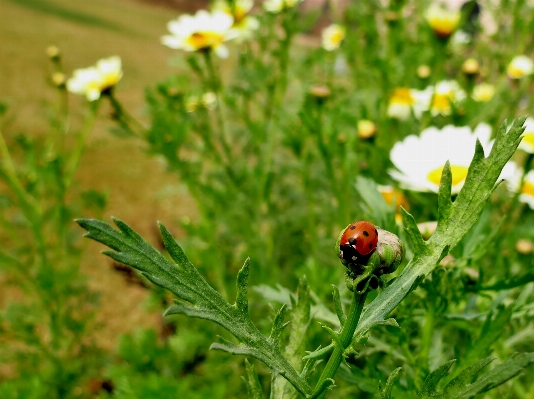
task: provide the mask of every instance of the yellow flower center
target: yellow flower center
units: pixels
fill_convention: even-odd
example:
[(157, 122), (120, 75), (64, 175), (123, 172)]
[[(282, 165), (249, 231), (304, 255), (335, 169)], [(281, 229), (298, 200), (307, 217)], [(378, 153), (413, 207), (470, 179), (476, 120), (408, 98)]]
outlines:
[(523, 137), (522, 141), (527, 144), (534, 150), (534, 132), (530, 133), (527, 133), (523, 135)]
[(406, 105), (411, 105), (415, 103), (415, 100), (412, 95), (410, 89), (406, 88), (398, 88), (396, 89), (395, 89), (391, 97), (390, 102), (393, 103), (401, 104)]
[(512, 64), (508, 66), (507, 71), (508, 75), (513, 78), (518, 79), (524, 76), (525, 74), (525, 72), (523, 68)]
[(438, 36), (442, 37), (446, 37), (450, 36), (457, 27), (459, 23), (460, 19), (460, 13), (458, 12), (441, 10), (443, 11), (438, 14), (428, 16), (428, 22), (431, 27)]
[[(462, 182), (466, 179), (468, 171), (468, 167), (464, 166), (455, 165), (451, 165), (452, 182), (452, 186), (455, 186)], [(428, 173), (427, 178), (431, 183), (438, 185), (440, 184), (443, 168), (444, 167), (438, 167)]]
[(451, 100), (453, 99), (453, 95), (450, 91), (449, 93), (435, 93), (432, 100), (432, 107), (433, 109), (442, 113), (449, 113), (451, 109)]
[(532, 183), (528, 181), (526, 181), (523, 186), (521, 193), (524, 194), (534, 197), (534, 183)]
[(344, 35), (342, 31), (339, 30), (335, 32), (330, 36), (330, 41), (333, 45), (337, 46), (340, 44), (344, 37)]
[(213, 32), (196, 32), (187, 38), (187, 43), (197, 50), (216, 47), (221, 44), (224, 40), (224, 36), (219, 33)]

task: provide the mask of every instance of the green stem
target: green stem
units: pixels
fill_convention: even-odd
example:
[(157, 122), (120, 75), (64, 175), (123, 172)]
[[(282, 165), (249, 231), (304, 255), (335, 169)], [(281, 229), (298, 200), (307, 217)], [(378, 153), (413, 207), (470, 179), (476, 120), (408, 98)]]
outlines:
[[(362, 312), (367, 294), (367, 291), (361, 294), (354, 292), (351, 308), (346, 321), (338, 335), (339, 341), (342, 345), (342, 347), (336, 345), (332, 354), (315, 388), (315, 393), (322, 387), (326, 380), (333, 379), (342, 361), (344, 351), (348, 348), (351, 343)], [(318, 398), (322, 398), (327, 394), (324, 391)]]
[(46, 247), (42, 231), (42, 212), (40, 206), (35, 200), (25, 189), (20, 181), (16, 172), (15, 166), (10, 155), (7, 145), (1, 132), (0, 133), (0, 151), (1, 161), (0, 165), (6, 178), (6, 182), (16, 195), (20, 203), (20, 205), (25, 216), (31, 225), (36, 241), (39, 255), (41, 259), (41, 264), (46, 264)]
[(100, 103), (100, 100), (97, 100), (97, 102), (93, 104), (90, 104), (90, 110), (89, 114), (86, 118), (84, 125), (81, 132), (78, 136), (78, 139), (75, 147), (72, 152), (72, 154), (66, 167), (64, 178), (64, 187), (65, 191), (69, 188), (80, 161), (86, 141), (89, 135), (92, 130)]
[(423, 328), (421, 348), (418, 363), (420, 367), (418, 368), (426, 373), (429, 368), (428, 362), (430, 349), (432, 342), (433, 333), (434, 329), (435, 315), (435, 309), (434, 304), (432, 300), (429, 300), (425, 320)]
[(119, 101), (114, 95), (113, 90), (106, 94), (109, 99), (111, 105), (115, 111), (117, 120), (119, 124), (133, 136), (142, 138), (146, 136), (146, 130), (144, 126), (135, 118), (129, 113), (125, 109)]
[(220, 141), (227, 159), (230, 163), (232, 159), (232, 153), (226, 137), (225, 119), (223, 113), (223, 106), (221, 94), (222, 82), (218, 73), (216, 73), (211, 56), (211, 51), (203, 51), (204, 57), (209, 76), (208, 83), (211, 89), (215, 94), (217, 101), (215, 108), (216, 122), (220, 131)]

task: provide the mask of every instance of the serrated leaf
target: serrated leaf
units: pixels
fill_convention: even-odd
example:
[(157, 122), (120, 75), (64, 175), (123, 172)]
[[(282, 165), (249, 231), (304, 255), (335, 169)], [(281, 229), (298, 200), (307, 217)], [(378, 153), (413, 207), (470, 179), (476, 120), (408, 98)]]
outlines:
[(400, 211), (402, 216), (404, 229), (407, 233), (411, 240), (414, 246), (414, 253), (421, 253), (425, 251), (426, 244), (420, 232), (416, 222), (412, 215), (408, 212), (401, 206)]
[(268, 339), (275, 345), (278, 347), (280, 338), (280, 336), (285, 328), (289, 322), (284, 323), (285, 314), (288, 307), (284, 304), (279, 310), (275, 316), (275, 317), (270, 335)]
[(417, 397), (419, 399), (433, 398), (438, 396), (436, 390), (439, 383), (448, 372), (456, 360), (454, 359), (442, 365), (428, 375), (423, 384), (422, 388)]
[(486, 392), (504, 383), (519, 374), (525, 367), (534, 362), (534, 352), (529, 353), (515, 354), (510, 359), (498, 366), (497, 366), (487, 373), (481, 376), (474, 382), (460, 389), (458, 386), (451, 394), (444, 394), (442, 399), (469, 399), (474, 397), (478, 394)]
[(355, 336), (363, 336), (378, 321), (384, 320), (387, 316), (408, 294), (417, 280), (430, 274), (434, 269), (443, 255), (456, 245), (475, 223), (482, 212), (504, 166), (514, 153), (521, 139), (525, 117), (514, 120), (512, 127), (508, 131), (506, 120), (501, 126), (488, 157), (482, 157), (479, 147), (477, 147), (464, 186), (451, 206), (449, 214), (439, 221), (436, 231), (426, 243), (424, 252), (416, 251), (413, 258), (395, 281), (378, 294), (376, 298), (364, 308)]
[(254, 366), (245, 358), (245, 364), (247, 375), (242, 377), (246, 385), (249, 399), (262, 399), (263, 397), (262, 388), (259, 381), (257, 374), (254, 369)]
[(392, 388), (393, 390), (394, 383), (398, 375), (402, 369), (402, 367), (399, 367), (392, 371), (392, 372), (388, 378), (386, 384), (386, 385), (383, 390), (379, 381), (379, 390), (380, 398), (383, 399), (392, 399), (391, 394)]
[(253, 323), (247, 310), (246, 294), (249, 265), (247, 261), (238, 274), (238, 292), (235, 306), (230, 304), (215, 290), (209, 285), (189, 261), (181, 248), (164, 226), (159, 224), (164, 243), (175, 263), (166, 258), (125, 223), (117, 219), (113, 219), (120, 231), (114, 229), (106, 223), (90, 219), (82, 219), (77, 221), (80, 226), (87, 230), (86, 236), (102, 243), (114, 250), (104, 252), (114, 259), (138, 269), (153, 283), (167, 289), (177, 296), (179, 300), (167, 310), (167, 314), (181, 314), (210, 320), (220, 325), (230, 332), (240, 342), (236, 344), (223, 339), (221, 343), (214, 343), (210, 348), (226, 351), (230, 353), (250, 356), (258, 359), (288, 380), (304, 396), (311, 394), (311, 389), (282, 355), (276, 342), (277, 336), (284, 325), (275, 323), (273, 330), (272, 341), (262, 335)]
[(461, 374), (468, 365), (480, 358), (487, 355), (491, 346), (501, 335), (504, 327), (509, 322), (514, 310), (513, 306), (506, 307), (501, 304), (493, 311), (489, 312), (484, 323), (480, 334), (474, 342), (468, 348), (465, 355), (460, 360), (449, 380)]
[[(296, 297), (293, 301), (291, 314), (290, 333), (288, 342), (284, 353), (287, 360), (297, 371), (302, 369), (302, 358), (301, 354), (306, 346), (307, 342), (306, 335), (310, 320), (310, 301), (309, 290), (306, 277), (304, 275), (299, 281), (299, 285)], [(277, 378), (272, 385), (273, 389), (270, 395), (277, 398), (291, 398), (297, 394), (294, 388), (289, 385), (285, 379)]]
[(339, 289), (335, 286), (333, 284), (333, 297), (336, 314), (340, 322), (340, 325), (344, 325), (346, 320), (346, 317), (341, 300)]
[(495, 359), (489, 357), (478, 361), (466, 368), (461, 374), (446, 385), (443, 392), (443, 397), (457, 398), (465, 389), (468, 386), (475, 380), (479, 372), (487, 365)]
[(452, 204), (451, 195), (452, 179), (452, 175), (450, 167), (450, 162), (447, 160), (443, 169), (438, 194), (438, 222), (447, 219), (450, 215)]

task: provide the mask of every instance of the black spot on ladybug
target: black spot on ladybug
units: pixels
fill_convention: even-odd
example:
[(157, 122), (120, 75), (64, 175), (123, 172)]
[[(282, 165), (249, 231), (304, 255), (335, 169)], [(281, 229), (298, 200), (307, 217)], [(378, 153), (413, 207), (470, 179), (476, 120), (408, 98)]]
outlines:
[(375, 230), (375, 234), (378, 235), (378, 233), (376, 229)]
[(350, 228), (350, 230), (353, 230), (357, 227), (355, 225), (351, 225)]
[(368, 235), (370, 234), (366, 231), (363, 231), (363, 235), (366, 237), (370, 236)]
[(373, 244), (371, 242), (369, 245), (369, 248), (373, 248)]
[(350, 245), (355, 245), (356, 243), (356, 239), (354, 237), (350, 237), (348, 241)]

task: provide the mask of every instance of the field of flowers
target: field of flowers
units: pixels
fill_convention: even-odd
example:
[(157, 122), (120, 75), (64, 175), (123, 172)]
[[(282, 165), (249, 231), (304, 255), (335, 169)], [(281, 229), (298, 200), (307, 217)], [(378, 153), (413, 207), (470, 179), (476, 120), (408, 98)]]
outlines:
[[(20, 43), (4, 46), (3, 66), (12, 76), (0, 97), (0, 399), (74, 398), (266, 398), (519, 398), (534, 398), (534, 208), (534, 3), (528, 0), (454, 1), (393, 0), (380, 2), (289, 0), (215, 0), (181, 13), (159, 3), (151, 5), (113, 1), (102, 5), (101, 14), (93, 13), (98, 5), (68, 5), (58, 0), (1, 0), (12, 21), (25, 21), (26, 13), (42, 13), (63, 21), (53, 44), (39, 49), (49, 61), (45, 86), (26, 79), (27, 89), (49, 92), (39, 119), (28, 108), (32, 99), (18, 75), (24, 52)], [(16, 23), (0, 18), (7, 43), (18, 39)], [(107, 53), (113, 33), (122, 35), (114, 53)]]

